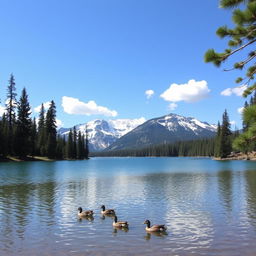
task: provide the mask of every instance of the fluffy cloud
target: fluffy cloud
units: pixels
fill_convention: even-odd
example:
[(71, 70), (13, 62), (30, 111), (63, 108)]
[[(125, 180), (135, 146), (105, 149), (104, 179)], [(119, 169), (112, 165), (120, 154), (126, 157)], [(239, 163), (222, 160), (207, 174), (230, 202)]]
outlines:
[(171, 110), (175, 110), (176, 109), (178, 105), (175, 103), (170, 103), (168, 107), (170, 111)]
[(154, 91), (150, 89), (151, 90), (147, 90), (146, 89), (145, 94), (147, 98), (148, 99), (149, 99), (154, 95)]
[(232, 88), (228, 88), (224, 90), (220, 93), (223, 96), (231, 96), (233, 94), (237, 96), (242, 96), (245, 89), (246, 91), (247, 87), (246, 85), (242, 86)]
[[(44, 108), (45, 110), (49, 109), (51, 102), (49, 101), (44, 103), (43, 102)], [(35, 106), (34, 111), (37, 113), (39, 113), (41, 109), (41, 105), (40, 105), (36, 107)]]
[(230, 121), (231, 126), (232, 125), (235, 125), (236, 123), (236, 121)]
[(88, 116), (93, 115), (101, 115), (114, 117), (117, 116), (118, 113), (114, 110), (110, 110), (107, 108), (102, 106), (98, 106), (95, 101), (90, 101), (87, 103), (83, 102), (76, 98), (64, 96), (62, 98), (62, 106), (65, 112), (69, 114), (86, 115)]
[(189, 103), (196, 102), (205, 98), (208, 96), (210, 91), (205, 80), (200, 81), (190, 80), (185, 84), (174, 84), (176, 83), (171, 84), (169, 88), (160, 95), (160, 97), (164, 99), (165, 101), (174, 102), (184, 101)]
[(244, 107), (241, 107), (237, 109), (237, 112), (240, 114), (242, 114), (244, 110)]

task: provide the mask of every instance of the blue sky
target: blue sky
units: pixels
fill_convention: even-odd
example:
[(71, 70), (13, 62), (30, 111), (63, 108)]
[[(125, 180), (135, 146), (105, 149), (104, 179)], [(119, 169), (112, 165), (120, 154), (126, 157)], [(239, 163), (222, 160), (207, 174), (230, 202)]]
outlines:
[[(222, 72), (223, 68), (233, 66), (228, 62), (221, 69), (205, 63), (203, 57), (206, 50), (212, 48), (221, 51), (226, 47), (226, 41), (218, 38), (215, 33), (218, 27), (225, 24), (231, 25), (231, 12), (218, 8), (218, 1), (195, 0), (191, 1), (167, 0), (68, 0), (46, 0), (42, 1), (26, 0), (0, 0), (0, 97), (3, 104), (6, 98), (6, 90), (10, 73), (15, 75), (18, 96), (23, 88), (26, 87), (34, 116), (38, 115), (34, 108), (53, 99), (57, 106), (57, 117), (66, 128), (95, 119), (137, 118), (144, 117), (148, 119), (171, 113), (194, 117), (202, 121), (217, 123), (226, 107), (231, 120), (241, 127), (241, 116), (236, 109), (243, 106), (245, 99), (229, 91), (225, 91), (227, 96), (220, 95), (222, 91), (235, 86), (234, 80), (239, 75), (234, 72)], [(146, 90), (152, 90), (155, 94), (145, 95)]]

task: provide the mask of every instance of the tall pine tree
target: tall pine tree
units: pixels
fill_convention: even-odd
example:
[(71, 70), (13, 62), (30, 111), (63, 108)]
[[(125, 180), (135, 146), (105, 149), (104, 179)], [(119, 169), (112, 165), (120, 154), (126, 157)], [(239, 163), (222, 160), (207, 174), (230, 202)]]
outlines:
[(230, 123), (228, 115), (227, 110), (225, 110), (222, 117), (222, 122), (220, 134), (220, 141), (219, 150), (219, 154), (221, 158), (225, 158), (230, 154), (232, 150), (231, 139), (231, 135), (232, 133), (230, 127)]
[(16, 91), (15, 80), (13, 75), (12, 73), (9, 80), (9, 84), (7, 88), (7, 92), (6, 109), (6, 118), (8, 123), (7, 130), (7, 135), (6, 133), (7, 139), (7, 146), (8, 146), (7, 150), (8, 154), (13, 154), (13, 145), (14, 141), (13, 140), (14, 136), (15, 122), (16, 117), (15, 113), (16, 109), (16, 97), (17, 95), (15, 91)]
[(56, 150), (57, 140), (56, 135), (57, 137), (57, 132), (56, 127), (57, 129), (56, 122), (56, 107), (54, 101), (52, 100), (49, 108), (46, 115), (46, 120), (45, 124), (46, 128), (46, 156), (53, 159), (54, 158), (56, 157)]
[(28, 100), (28, 96), (26, 92), (26, 91), (25, 87), (22, 91), (20, 99), (18, 103), (17, 113), (18, 111), (17, 120), (17, 128), (15, 145), (16, 153), (20, 158), (23, 158), (27, 156), (31, 151), (31, 143), (32, 125), (32, 121), (30, 117), (31, 113), (31, 109)]

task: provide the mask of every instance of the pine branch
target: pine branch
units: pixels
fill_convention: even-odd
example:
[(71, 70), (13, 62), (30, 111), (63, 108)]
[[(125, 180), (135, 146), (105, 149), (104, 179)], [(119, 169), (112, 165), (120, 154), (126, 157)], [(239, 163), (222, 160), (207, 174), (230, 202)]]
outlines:
[(226, 54), (223, 56), (222, 55), (223, 60), (224, 60), (232, 55), (237, 52), (256, 42), (256, 39), (255, 39), (251, 41), (232, 51), (230, 53)]

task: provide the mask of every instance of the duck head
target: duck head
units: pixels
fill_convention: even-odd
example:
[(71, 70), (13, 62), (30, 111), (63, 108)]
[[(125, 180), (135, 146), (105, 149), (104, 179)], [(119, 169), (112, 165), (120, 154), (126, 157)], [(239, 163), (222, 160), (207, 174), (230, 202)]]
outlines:
[(149, 220), (145, 220), (143, 224), (146, 224), (148, 226), (146, 227), (150, 227), (150, 221)]

